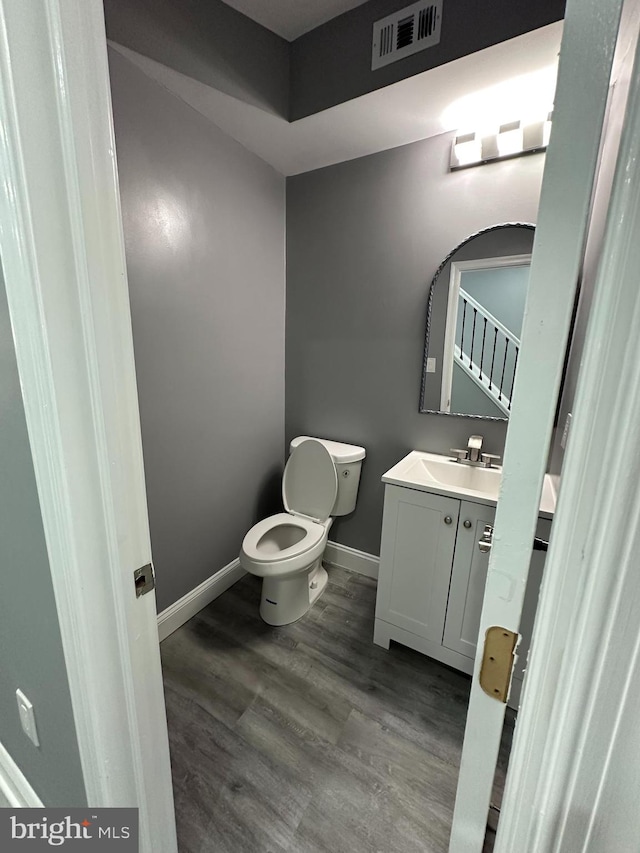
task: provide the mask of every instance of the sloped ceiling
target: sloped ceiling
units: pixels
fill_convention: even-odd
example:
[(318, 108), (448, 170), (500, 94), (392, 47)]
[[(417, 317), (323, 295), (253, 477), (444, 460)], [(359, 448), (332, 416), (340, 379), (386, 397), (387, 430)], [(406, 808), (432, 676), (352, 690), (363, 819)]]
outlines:
[(223, 0), (231, 7), (251, 18), (273, 32), (290, 41), (343, 13), (362, 4), (368, 0), (267, 0)]
[[(184, 75), (118, 44), (110, 44), (151, 77), (211, 120), (222, 130), (285, 175), (293, 175), (391, 148), (460, 128), (467, 112), (486, 113), (490, 105), (502, 100), (506, 114), (503, 121), (521, 116), (508, 114), (521, 102), (524, 110), (532, 97), (531, 81), (536, 88), (535, 97), (552, 104), (562, 24), (558, 22), (428, 71), (335, 107), (292, 123)], [(515, 99), (515, 105), (507, 107), (507, 99)]]

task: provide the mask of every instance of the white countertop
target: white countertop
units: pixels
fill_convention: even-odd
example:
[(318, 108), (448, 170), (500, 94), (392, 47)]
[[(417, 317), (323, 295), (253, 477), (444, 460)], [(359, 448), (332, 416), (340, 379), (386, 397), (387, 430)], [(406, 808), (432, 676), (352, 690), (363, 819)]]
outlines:
[[(383, 482), (418, 490), (495, 506), (498, 500), (502, 476), (502, 466), (496, 466), (489, 468), (469, 465), (455, 461), (447, 456), (419, 451), (412, 451), (384, 474), (381, 478)], [(552, 476), (547, 474), (544, 479), (540, 505), (540, 517), (553, 518), (557, 497)]]

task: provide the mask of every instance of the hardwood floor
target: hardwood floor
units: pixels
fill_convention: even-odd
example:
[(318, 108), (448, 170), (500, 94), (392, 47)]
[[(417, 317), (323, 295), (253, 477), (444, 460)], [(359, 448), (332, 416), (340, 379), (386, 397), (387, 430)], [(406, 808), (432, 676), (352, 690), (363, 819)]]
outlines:
[[(298, 622), (281, 628), (268, 627), (259, 618), (260, 579), (246, 576), (161, 644), (180, 853), (396, 853), (446, 853), (470, 686), (470, 678), (395, 643), (388, 652), (372, 644), (375, 598), (375, 581), (331, 567), (327, 590), (309, 613)], [(510, 737), (507, 729), (502, 764), (506, 766)], [(501, 789), (505, 770), (499, 770), (496, 782)]]

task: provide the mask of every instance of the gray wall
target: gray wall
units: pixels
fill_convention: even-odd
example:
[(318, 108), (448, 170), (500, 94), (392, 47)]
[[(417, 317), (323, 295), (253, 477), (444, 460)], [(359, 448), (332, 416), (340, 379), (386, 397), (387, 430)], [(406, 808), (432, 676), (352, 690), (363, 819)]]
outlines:
[[(2, 593), (0, 597), (0, 740), (46, 806), (83, 806), (86, 800), (59, 627), (21, 393), (3, 280), (0, 274), (0, 573)], [(37, 749), (23, 732), (19, 720), (15, 692), (21, 689), (34, 705), (40, 745)]]
[(505, 267), (494, 270), (466, 270), (461, 277), (461, 286), (515, 336), (520, 338), (528, 287), (529, 265), (514, 267)]
[(163, 609), (238, 556), (242, 538), (255, 521), (276, 509), (283, 460), (284, 378), (284, 178), (142, 72), (113, 49), (109, 56), (148, 499), (159, 608)]
[(104, 0), (105, 18), (108, 38), (234, 97), (284, 117), (288, 117), (289, 75), (289, 43), (219, 0)]
[(371, 43), (373, 22), (409, 5), (412, 0), (371, 0), (298, 38), (291, 44), (291, 73), (290, 116), (292, 121), (355, 98), (448, 62), (562, 19), (564, 15), (565, 0), (493, 0), (489, 3), (480, 3), (475, 0), (444, 0), (441, 39), (438, 45), (375, 71), (371, 71)]
[(545, 155), (520, 158), (452, 173), (448, 171), (451, 134), (438, 137), (287, 179), (287, 274), (286, 439), (301, 433), (362, 444), (367, 448), (357, 509), (353, 515), (336, 521), (331, 539), (371, 553), (379, 553), (383, 493), (379, 476), (413, 448), (443, 452), (465, 443), (470, 433), (482, 432), (488, 451), (502, 454), (506, 424), (418, 413), (427, 287), (442, 259), (469, 234), (503, 221), (535, 222)]

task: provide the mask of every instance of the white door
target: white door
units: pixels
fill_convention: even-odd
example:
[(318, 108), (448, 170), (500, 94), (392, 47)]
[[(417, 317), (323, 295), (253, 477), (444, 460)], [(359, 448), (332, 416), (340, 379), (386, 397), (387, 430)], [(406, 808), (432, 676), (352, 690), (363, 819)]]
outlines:
[(98, 0), (0, 0), (0, 250), (18, 365), (64, 651), (88, 805), (139, 807), (141, 852), (174, 853), (177, 849), (154, 592), (137, 597), (133, 572), (151, 559), (126, 273), (118, 191), (102, 3)]
[(478, 681), (486, 630), (497, 625), (518, 633), (541, 494), (577, 283), (580, 275), (601, 140), (602, 129), (621, 6), (620, 0), (570, 2), (567, 7), (556, 95), (552, 141), (548, 150), (532, 262), (527, 306), (523, 325), (521, 353), (504, 457), (504, 475), (496, 519), (482, 614), (449, 853), (481, 853), (493, 780), (506, 705), (484, 693)]

